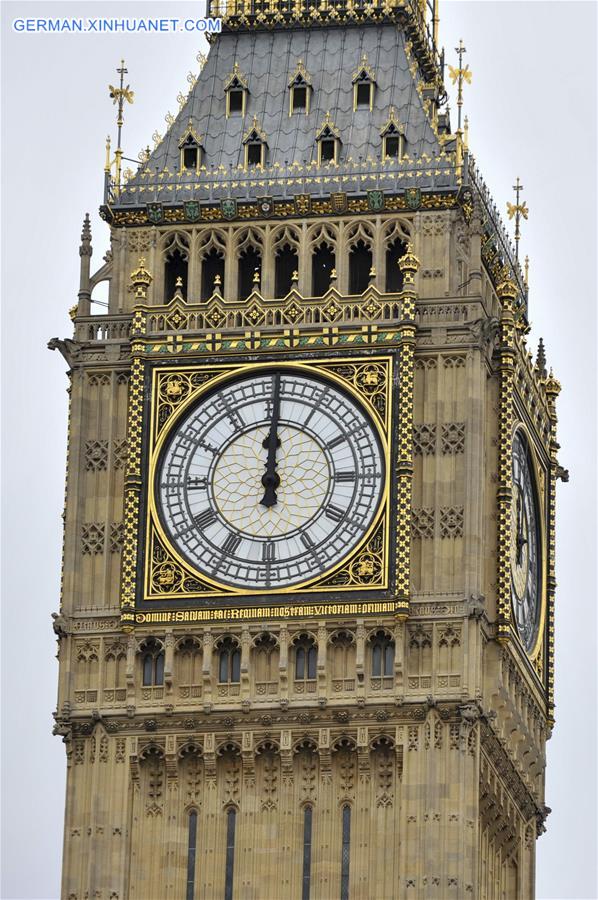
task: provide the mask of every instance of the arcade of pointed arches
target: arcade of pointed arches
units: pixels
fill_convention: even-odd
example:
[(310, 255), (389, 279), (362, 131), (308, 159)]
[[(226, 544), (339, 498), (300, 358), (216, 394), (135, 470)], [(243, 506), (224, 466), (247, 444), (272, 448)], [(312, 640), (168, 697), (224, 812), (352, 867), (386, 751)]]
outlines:
[(256, 289), (266, 298), (283, 298), (295, 287), (303, 297), (320, 297), (333, 285), (344, 295), (361, 295), (371, 283), (384, 292), (393, 293), (402, 291), (402, 274), (398, 264), (410, 239), (410, 224), (399, 217), (375, 221), (353, 220), (317, 223), (232, 226), (168, 231), (160, 236), (154, 267), (153, 304), (160, 305), (173, 299), (178, 288), (185, 299), (193, 303), (207, 301), (216, 296), (230, 302), (244, 300)]

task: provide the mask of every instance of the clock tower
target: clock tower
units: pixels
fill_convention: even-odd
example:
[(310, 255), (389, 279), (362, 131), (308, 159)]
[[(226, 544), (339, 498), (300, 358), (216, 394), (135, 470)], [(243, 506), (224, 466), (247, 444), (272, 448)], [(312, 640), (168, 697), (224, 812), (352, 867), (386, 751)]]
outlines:
[[(528, 286), (518, 261), (519, 192), (515, 247), (510, 242), (469, 148), (461, 120), (462, 84), (469, 74), (459, 51), (457, 128), (449, 120), (435, 4), (288, 0), (212, 1), (209, 11), (223, 26), (167, 133), (133, 171), (122, 173), (121, 141), (107, 156), (102, 214), (112, 243), (101, 269), (91, 275), (91, 230), (86, 216), (81, 241), (81, 278), (72, 339), (50, 341), (69, 363), (70, 412), (61, 611), (55, 618), (60, 669), (56, 730), (64, 739), (68, 766), (62, 898), (130, 900), (449, 898), (534, 898), (535, 840), (543, 830), (545, 747), (553, 722), (555, 484), (558, 475), (555, 404), (559, 391), (541, 344), (534, 360), (528, 348)], [(110, 282), (107, 314), (91, 315), (92, 292), (101, 281)], [(120, 87), (110, 88), (120, 111), (133, 98), (120, 67)]]

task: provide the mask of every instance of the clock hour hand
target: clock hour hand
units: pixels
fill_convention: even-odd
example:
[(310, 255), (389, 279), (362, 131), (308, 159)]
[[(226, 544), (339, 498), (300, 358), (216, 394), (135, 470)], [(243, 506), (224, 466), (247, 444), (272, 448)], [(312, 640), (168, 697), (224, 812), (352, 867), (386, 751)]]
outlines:
[(527, 539), (523, 535), (523, 514), (521, 498), (521, 493), (518, 491), (517, 504), (517, 525), (516, 548), (516, 559), (517, 565), (521, 565), (522, 559), (522, 552), (523, 546), (527, 543)]
[(280, 483), (280, 477), (276, 471), (277, 463), (276, 456), (280, 441), (277, 434), (280, 414), (280, 373), (275, 373), (274, 378), (272, 405), (272, 414), (269, 432), (262, 445), (268, 450), (267, 460), (265, 464), (266, 471), (261, 480), (265, 491), (260, 503), (267, 508), (274, 506), (277, 502), (276, 490)]

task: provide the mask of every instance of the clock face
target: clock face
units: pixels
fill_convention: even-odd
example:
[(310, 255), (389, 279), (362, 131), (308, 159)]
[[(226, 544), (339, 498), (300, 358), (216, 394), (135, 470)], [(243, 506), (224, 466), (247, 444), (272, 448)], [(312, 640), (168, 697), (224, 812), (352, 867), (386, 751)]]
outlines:
[(230, 380), (200, 401), (180, 420), (159, 458), (156, 475), (155, 494), (161, 523), (171, 543), (194, 569), (217, 582), (239, 588), (276, 590), (306, 582), (326, 572), (350, 553), (368, 532), (380, 505), (385, 481), (384, 457), (378, 431), (362, 407), (334, 383), (287, 367)]
[(511, 549), (512, 603), (515, 620), (521, 640), (527, 652), (531, 652), (536, 642), (540, 618), (542, 589), (539, 509), (537, 493), (528, 444), (522, 433), (518, 431), (513, 442), (513, 467), (512, 471), (513, 491), (511, 523)]

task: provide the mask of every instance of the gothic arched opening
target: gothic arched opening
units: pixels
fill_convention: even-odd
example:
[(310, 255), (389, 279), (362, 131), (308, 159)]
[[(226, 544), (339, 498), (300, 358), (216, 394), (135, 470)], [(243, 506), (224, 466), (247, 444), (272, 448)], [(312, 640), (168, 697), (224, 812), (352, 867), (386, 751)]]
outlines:
[(169, 302), (173, 298), (177, 285), (177, 279), (181, 278), (182, 282), (181, 289), (184, 296), (186, 296), (187, 283), (188, 277), (188, 261), (180, 250), (176, 248), (169, 253), (165, 260), (164, 279), (164, 296), (165, 302)]
[(360, 239), (351, 249), (349, 257), (349, 294), (360, 294), (365, 291), (369, 283), (369, 279), (373, 261), (371, 249)]
[(299, 262), (297, 251), (289, 244), (285, 244), (277, 254), (275, 260), (275, 297), (280, 298), (285, 297), (291, 289), (293, 273), (297, 271)]
[(222, 252), (213, 247), (204, 257), (202, 263), (201, 294), (201, 300), (207, 300), (213, 295), (216, 276), (219, 276), (221, 289), (224, 282), (225, 263)]
[(239, 300), (245, 300), (255, 288), (254, 278), (257, 271), (261, 281), (261, 266), (262, 262), (260, 252), (255, 248), (250, 246), (242, 252), (239, 257), (238, 280), (238, 292)]
[(397, 237), (395, 240), (388, 245), (386, 252), (386, 280), (385, 289), (387, 293), (393, 293), (402, 291), (403, 287), (403, 274), (398, 264), (400, 260), (406, 251), (406, 243)]
[(335, 268), (335, 254), (332, 248), (328, 244), (323, 244), (314, 251), (312, 259), (312, 293), (314, 297), (323, 296), (330, 287), (332, 270)]

